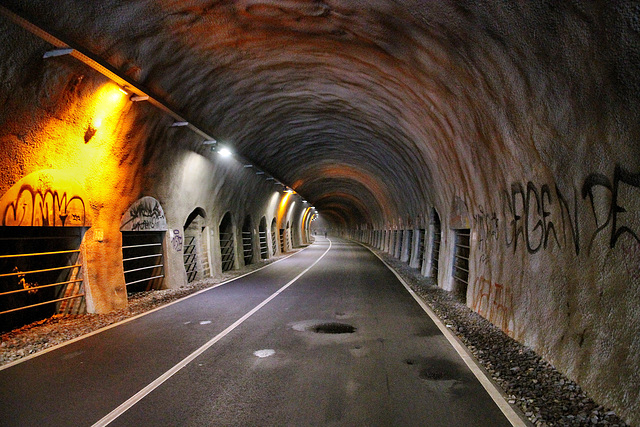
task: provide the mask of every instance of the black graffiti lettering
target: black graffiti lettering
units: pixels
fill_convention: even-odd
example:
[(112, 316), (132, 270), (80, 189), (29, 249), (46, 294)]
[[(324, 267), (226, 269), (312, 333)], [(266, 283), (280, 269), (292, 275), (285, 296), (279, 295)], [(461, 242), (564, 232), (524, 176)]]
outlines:
[[(78, 222), (82, 222), (80, 225), (84, 226), (85, 210), (84, 200), (79, 196), (68, 196), (66, 192), (62, 192), (49, 188), (43, 191), (35, 189), (30, 184), (24, 184), (19, 190), (17, 198), (12, 202), (8, 204), (2, 217), (2, 225), (43, 226), (65, 226), (69, 214), (69, 210), (75, 210), (81, 213), (73, 215), (73, 219)], [(28, 217), (29, 212), (31, 217)]]
[[(515, 214), (511, 202), (509, 193), (506, 190), (502, 192), (502, 214), (504, 218), (512, 218)], [(508, 249), (513, 243), (513, 238), (515, 231), (513, 228), (513, 221), (508, 223), (505, 219), (505, 244)]]
[(616, 165), (614, 173), (614, 182), (612, 192), (612, 199), (610, 213), (611, 213), (612, 229), (610, 243), (610, 247), (614, 248), (618, 239), (622, 234), (626, 233), (630, 234), (633, 238), (640, 243), (640, 239), (636, 233), (630, 228), (627, 226), (622, 226), (618, 227), (618, 216), (623, 213), (627, 213), (627, 211), (624, 207), (619, 205), (620, 200), (619, 193), (619, 183), (621, 182), (635, 188), (640, 188), (640, 173), (633, 174), (623, 169), (618, 165)]
[[(562, 222), (563, 235), (564, 239), (563, 240), (566, 247), (567, 243), (567, 223), (573, 240), (576, 255), (579, 255), (580, 251), (579, 233), (578, 210), (577, 199), (574, 188), (574, 215), (572, 220), (572, 218), (567, 200), (564, 198), (557, 185), (556, 186), (556, 196), (560, 205)], [(565, 220), (565, 215), (566, 217), (566, 223)]]
[[(535, 196), (536, 208), (534, 213), (541, 217), (541, 205), (540, 196), (535, 186), (532, 182), (527, 182), (527, 192), (524, 209), (524, 219), (525, 239), (528, 252), (534, 254), (538, 252), (544, 243), (544, 237), (545, 233), (544, 228), (544, 223), (542, 218), (539, 218), (532, 230), (530, 226), (530, 214), (532, 205), (531, 202), (532, 201), (531, 197), (532, 193)], [(534, 232), (540, 228), (540, 237), (539, 241), (535, 247), (531, 245), (531, 232)]]
[[(570, 246), (568, 234), (573, 241), (573, 249), (576, 255), (581, 255), (580, 232), (580, 219), (584, 217), (578, 204), (578, 192), (574, 187), (573, 208), (570, 202), (555, 184), (555, 200), (550, 186), (545, 184), (539, 187), (529, 180), (526, 185), (526, 193), (522, 183), (512, 183), (509, 191), (503, 191), (502, 212), (505, 218), (505, 242), (507, 247), (513, 246), (515, 252), (521, 235), (530, 254), (549, 249), (554, 241), (560, 249)], [(587, 254), (589, 254), (598, 236), (612, 227), (607, 239), (610, 249), (615, 248), (621, 236), (627, 235), (640, 244), (640, 230), (635, 226), (640, 216), (640, 173), (633, 173), (616, 164), (612, 180), (600, 173), (591, 173), (584, 181), (580, 192), (582, 199), (588, 206), (587, 211), (595, 223), (595, 229), (588, 238)], [(475, 216), (476, 225), (480, 226), (480, 249), (489, 235), (488, 217), (481, 208), (481, 216)]]
[[(525, 206), (525, 196), (523, 186), (519, 183), (514, 183), (511, 187), (511, 203), (513, 215), (512, 223), (514, 253), (517, 248), (518, 244), (518, 237), (521, 235), (524, 241), (526, 239), (521, 221), (523, 216), (526, 215)], [(517, 196), (520, 196), (520, 200), (522, 208), (522, 214), (518, 216), (518, 211)]]
[(130, 209), (130, 215), (132, 219), (143, 218), (154, 218), (158, 219), (160, 218), (164, 218), (164, 216), (160, 209), (158, 203), (154, 203), (154, 207), (144, 203), (140, 203)]
[[(549, 246), (549, 237), (550, 233), (553, 233), (553, 237), (558, 247), (561, 248), (556, 232), (554, 223), (548, 219), (552, 213), (546, 209), (548, 206), (552, 205), (551, 193), (548, 185), (544, 184), (541, 188), (541, 193), (542, 211), (543, 223), (545, 231), (544, 236), (544, 249), (546, 250)], [(545, 204), (545, 196), (548, 203), (549, 204)]]
[(609, 208), (606, 216), (606, 220), (600, 225), (598, 224), (597, 205), (595, 200), (594, 189), (597, 187), (603, 187), (613, 194), (613, 187), (609, 179), (604, 175), (597, 173), (593, 173), (586, 178), (582, 188), (582, 198), (585, 199), (588, 195), (591, 205), (591, 209), (596, 225), (596, 229), (591, 238), (588, 245), (587, 252), (589, 254), (594, 241), (598, 234), (604, 230), (609, 224), (611, 222), (613, 207), (612, 203), (609, 203)]
[[(484, 211), (484, 208), (481, 204), (478, 208), (480, 212), (479, 214), (474, 214), (473, 218), (475, 222), (475, 226), (478, 231), (478, 250), (482, 252), (487, 251), (489, 242), (492, 239), (498, 240), (498, 225), (499, 223), (498, 218), (495, 212), (489, 213)], [(483, 254), (482, 257), (487, 258), (487, 256)]]

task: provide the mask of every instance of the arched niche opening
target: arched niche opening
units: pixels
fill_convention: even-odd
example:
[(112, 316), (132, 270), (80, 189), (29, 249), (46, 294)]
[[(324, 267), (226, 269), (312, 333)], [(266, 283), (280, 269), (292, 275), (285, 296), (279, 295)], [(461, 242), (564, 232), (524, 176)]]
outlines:
[(196, 208), (188, 217), (184, 225), (183, 261), (188, 283), (198, 279), (211, 276), (211, 271), (209, 259), (209, 244), (206, 223), (206, 212), (201, 208)]
[(272, 255), (276, 255), (278, 251), (278, 232), (276, 219), (274, 218), (271, 223), (270, 231), (271, 233)]
[(42, 170), (25, 176), (12, 186), (0, 200), (0, 328), (1, 332), (58, 314), (74, 314), (86, 311), (82, 273), (83, 261), (80, 248), (86, 231), (91, 223), (86, 207), (88, 199), (83, 188), (66, 172), (55, 170)]
[(163, 242), (167, 228), (166, 218), (161, 205), (155, 198), (146, 196), (133, 203), (125, 213), (121, 220), (120, 230), (122, 234), (122, 249), (124, 276), (128, 294), (162, 288), (164, 281), (164, 257)]
[(242, 241), (244, 264), (249, 266), (253, 261), (253, 233), (251, 217), (250, 215), (247, 215), (244, 220), (242, 228)]
[(227, 212), (221, 221), (219, 227), (219, 234), (221, 255), (222, 271), (225, 272), (231, 270), (235, 267), (235, 241), (233, 231), (233, 220), (230, 212)]
[(267, 235), (267, 228), (266, 217), (263, 216), (260, 221), (259, 226), (259, 237), (260, 255), (261, 259), (265, 260), (269, 258), (268, 246)]

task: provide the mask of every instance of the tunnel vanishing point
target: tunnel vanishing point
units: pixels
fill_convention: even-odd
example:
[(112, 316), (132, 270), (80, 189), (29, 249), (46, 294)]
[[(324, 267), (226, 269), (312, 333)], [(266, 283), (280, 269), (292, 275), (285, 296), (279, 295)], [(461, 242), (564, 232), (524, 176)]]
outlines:
[(127, 293), (153, 288), (172, 288), (268, 258), (310, 242), (313, 229), (326, 230), (387, 251), (436, 281), (513, 338), (529, 346), (595, 397), (637, 425), (640, 417), (640, 1), (478, 1), (188, 0), (83, 1), (3, 0), (0, 17), (0, 197), (0, 321), (5, 330), (58, 313), (107, 312), (127, 306)]

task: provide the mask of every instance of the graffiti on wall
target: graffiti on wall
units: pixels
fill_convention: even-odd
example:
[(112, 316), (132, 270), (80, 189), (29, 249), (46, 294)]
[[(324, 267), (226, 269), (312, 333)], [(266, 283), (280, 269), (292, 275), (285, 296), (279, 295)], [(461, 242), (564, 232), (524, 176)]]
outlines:
[(470, 290), (470, 307), (509, 334), (513, 329), (513, 296), (510, 287), (485, 279), (493, 245), (502, 244), (516, 252), (519, 248), (525, 250), (531, 255), (550, 250), (568, 251), (576, 256), (589, 256), (595, 246), (616, 250), (616, 258), (630, 279), (637, 282), (640, 278), (640, 173), (633, 173), (617, 165), (610, 176), (599, 173), (590, 173), (578, 188), (560, 189), (559, 185), (514, 182), (502, 192), (502, 216), (479, 206), (478, 213), (472, 216), (476, 246), (476, 277)]
[[(638, 225), (638, 209), (637, 205), (640, 200), (640, 173), (631, 173), (616, 165), (612, 179), (600, 173), (591, 173), (584, 181), (580, 192), (575, 190), (570, 194), (564, 195), (556, 185), (553, 189), (547, 184), (539, 186), (529, 181), (525, 186), (521, 183), (512, 183), (510, 189), (503, 192), (503, 213), (505, 217), (505, 242), (507, 247), (513, 247), (514, 253), (520, 245), (524, 245), (530, 254), (549, 249), (555, 246), (562, 249), (569, 248), (579, 255), (584, 248), (588, 255), (599, 236), (611, 249), (615, 248), (620, 238), (626, 235), (640, 244)], [(636, 226), (631, 220), (635, 213)], [(590, 231), (585, 234), (581, 229)]]
[(510, 336), (514, 330), (513, 295), (509, 287), (498, 283), (493, 282), (483, 277), (476, 277), (474, 283), (471, 308), (500, 328)]
[(120, 231), (166, 231), (167, 227), (166, 218), (163, 210), (158, 200), (152, 197), (147, 196), (140, 199), (132, 204), (122, 217)]
[(3, 226), (61, 227), (86, 227), (90, 226), (85, 204), (86, 197), (80, 185), (62, 171), (50, 170), (44, 170), (27, 175), (16, 183), (0, 200), (0, 210)]
[(181, 252), (183, 248), (183, 238), (181, 234), (180, 230), (176, 229), (173, 230), (173, 235), (171, 241), (173, 249), (177, 252)]
[(489, 263), (489, 244), (492, 242), (498, 241), (499, 225), (499, 220), (495, 212), (485, 212), (484, 206), (480, 205), (478, 214), (473, 215), (474, 226), (477, 233), (478, 250), (480, 254), (479, 260), (483, 264)]

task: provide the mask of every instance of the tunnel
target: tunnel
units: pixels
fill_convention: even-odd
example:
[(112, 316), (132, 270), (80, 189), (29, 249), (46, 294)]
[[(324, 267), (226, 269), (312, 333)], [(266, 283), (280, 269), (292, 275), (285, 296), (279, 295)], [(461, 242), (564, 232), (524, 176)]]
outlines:
[[(25, 309), (25, 322), (64, 312), (106, 313), (126, 307), (132, 291), (179, 287), (197, 278), (210, 277), (286, 253), (326, 231), (386, 252), (426, 276), (511, 337), (529, 347), (598, 399), (637, 425), (640, 421), (640, 4), (635, 1), (423, 1), (247, 0), (229, 1), (107, 0), (1, 1), (0, 232), (2, 241), (0, 309), (4, 329), (20, 324), (15, 308), (51, 301), (49, 308)], [(35, 245), (21, 243), (21, 237), (41, 240)], [(30, 287), (46, 284), (52, 287), (37, 293)], [(56, 274), (31, 273), (46, 269)]]

